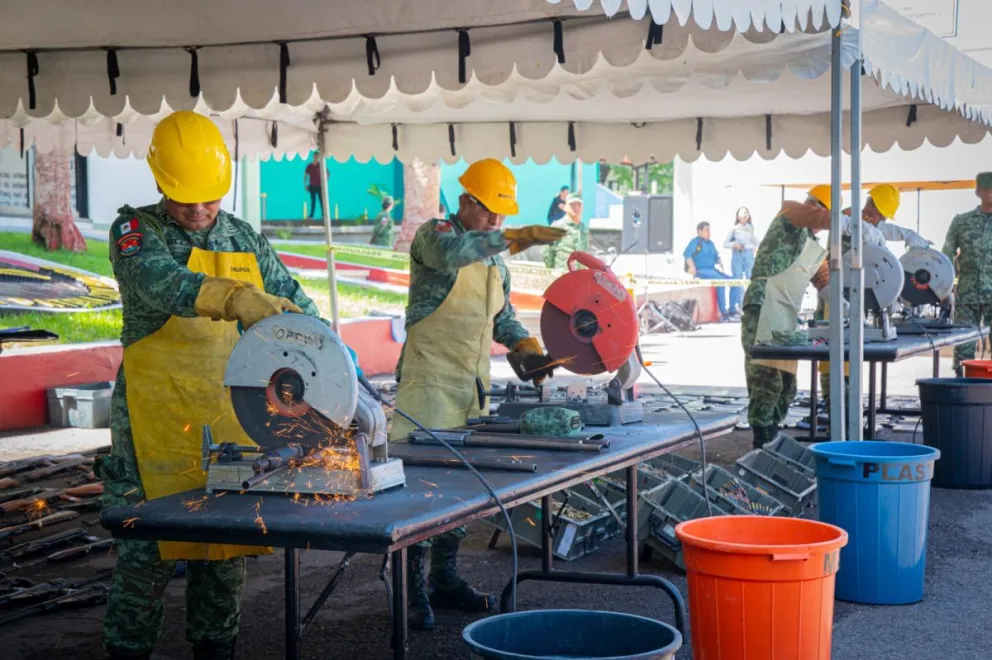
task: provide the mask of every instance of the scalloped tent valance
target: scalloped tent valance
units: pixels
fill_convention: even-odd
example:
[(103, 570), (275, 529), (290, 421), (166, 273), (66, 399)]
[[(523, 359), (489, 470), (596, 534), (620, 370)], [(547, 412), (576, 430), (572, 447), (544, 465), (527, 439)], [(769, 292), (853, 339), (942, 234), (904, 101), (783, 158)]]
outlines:
[[(233, 150), (264, 158), (308, 153), (317, 143), (316, 113), (327, 108), (327, 149), (335, 158), (452, 160), (491, 156), (523, 160), (620, 158), (682, 159), (790, 155), (829, 152), (830, 25), (841, 6), (834, 0), (626, 0), (628, 14), (611, 19), (623, 5), (619, 0), (600, 0), (602, 13), (591, 12), (593, 1), (517, 0), (503, 3), (381, 0), (382, 11), (370, 19), (358, 0), (338, 2), (314, 35), (292, 13), (309, 8), (322, 13), (328, 4), (299, 0), (282, 4), (270, 23), (246, 12), (251, 8), (273, 12), (271, 3), (249, 0), (223, 33), (203, 28), (224, 1), (180, 8), (191, 28), (183, 35), (205, 46), (192, 55), (142, 24), (133, 36), (124, 27), (134, 18), (127, 12), (104, 33), (80, 16), (79, 30), (29, 36), (35, 11), (0, 27), (0, 118), (0, 145), (143, 156), (156, 121), (172, 109), (187, 108), (213, 115)], [(860, 31), (845, 25), (842, 40), (844, 69), (856, 61), (861, 37), (866, 73), (863, 96), (865, 144), (877, 151), (920, 144), (981, 141), (992, 118), (992, 73), (887, 6), (867, 0)], [(28, 46), (37, 47), (33, 111), (24, 95), (26, 54), (1, 51)], [(111, 57), (90, 34), (120, 45), (115, 54), (117, 94), (110, 94)], [(280, 84), (280, 45), (258, 41), (294, 35), (317, 39), (286, 44)], [(106, 0), (97, 3), (96, 15), (128, 4)], [(469, 27), (467, 45), (462, 39), (454, 27)], [(194, 72), (200, 93), (190, 96)], [(149, 49), (128, 50), (144, 39)]]

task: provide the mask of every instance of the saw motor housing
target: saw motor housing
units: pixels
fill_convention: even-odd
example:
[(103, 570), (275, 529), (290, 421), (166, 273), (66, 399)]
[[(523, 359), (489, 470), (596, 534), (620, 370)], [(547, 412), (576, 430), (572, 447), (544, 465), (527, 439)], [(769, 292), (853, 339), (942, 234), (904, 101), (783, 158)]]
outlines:
[(385, 416), (380, 404), (361, 388), (349, 350), (336, 334), (319, 319), (300, 314), (280, 314), (266, 318), (250, 328), (237, 343), (229, 359), (223, 385), (230, 387), (232, 404), (242, 428), (258, 449), (249, 459), (237, 455), (247, 453), (244, 446), (233, 452), (226, 442), (216, 446), (219, 457), (208, 466), (208, 490), (245, 490), (342, 496), (366, 495), (406, 483), (401, 460), (389, 457)]

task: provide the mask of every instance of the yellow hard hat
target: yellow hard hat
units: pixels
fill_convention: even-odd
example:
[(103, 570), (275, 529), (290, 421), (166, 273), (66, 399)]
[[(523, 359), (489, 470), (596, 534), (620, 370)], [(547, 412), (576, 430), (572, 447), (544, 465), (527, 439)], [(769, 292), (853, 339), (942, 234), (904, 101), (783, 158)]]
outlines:
[(891, 184), (883, 183), (875, 186), (869, 191), (869, 195), (874, 202), (876, 208), (882, 216), (888, 219), (893, 219), (900, 205), (900, 194), (897, 188)]
[(491, 158), (477, 161), (471, 164), (461, 176), (459, 181), (469, 195), (473, 197), (490, 211), (499, 215), (516, 215), (518, 211), (516, 180), (509, 168), (499, 161)]
[(155, 128), (147, 156), (147, 162), (159, 187), (168, 198), (176, 202), (190, 204), (215, 201), (224, 197), (231, 185), (231, 157), (217, 126), (207, 117), (191, 111), (177, 111), (164, 118)]
[(831, 186), (824, 184), (823, 184), (812, 187), (808, 192), (808, 196), (812, 197), (817, 200), (829, 210), (831, 207)]

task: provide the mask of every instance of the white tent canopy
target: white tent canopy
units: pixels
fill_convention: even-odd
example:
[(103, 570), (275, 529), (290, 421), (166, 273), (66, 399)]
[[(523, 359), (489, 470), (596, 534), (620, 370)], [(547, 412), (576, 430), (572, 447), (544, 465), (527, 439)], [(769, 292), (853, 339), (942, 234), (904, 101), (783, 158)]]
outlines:
[[(453, 160), (492, 156), (524, 160), (620, 159), (657, 160), (788, 155), (830, 152), (830, 25), (840, 23), (838, 0), (627, 0), (602, 0), (601, 12), (588, 11), (593, 0), (516, 0), (510, 1), (378, 0), (372, 12), (364, 0), (294, 0), (274, 5), (264, 0), (158, 3), (105, 0), (82, 4), (65, 0), (37, 9), (6, 11), (0, 31), (0, 144), (118, 155), (143, 155), (156, 121), (173, 109), (188, 108), (212, 114), (233, 148), (243, 155), (266, 157), (306, 153), (316, 145), (315, 113), (327, 107), (327, 148), (336, 158)], [(886, 5), (872, 4), (862, 17), (860, 31), (866, 71), (863, 99), (865, 143), (875, 150), (983, 139), (992, 120), (992, 73)], [(844, 26), (844, 68), (857, 59), (856, 29)], [(286, 41), (285, 104), (280, 102), (280, 41)], [(191, 96), (191, 44), (196, 44), (199, 96)], [(28, 49), (35, 51), (34, 109), (28, 93)], [(116, 48), (116, 94), (110, 93), (108, 48)], [(469, 54), (460, 58), (458, 29), (467, 29)], [(560, 20), (562, 63), (555, 51), (555, 20)], [(53, 26), (52, 13), (66, 18)], [(183, 44), (166, 37), (182, 34)]]

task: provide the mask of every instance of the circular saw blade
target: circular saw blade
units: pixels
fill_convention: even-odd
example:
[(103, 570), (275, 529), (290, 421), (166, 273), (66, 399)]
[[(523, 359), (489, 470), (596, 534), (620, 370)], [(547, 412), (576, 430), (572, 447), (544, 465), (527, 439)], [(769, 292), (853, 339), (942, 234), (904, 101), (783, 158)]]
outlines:
[(358, 386), (355, 366), (343, 342), (319, 319), (300, 314), (279, 314), (267, 318), (252, 326), (239, 340), (229, 358), (224, 384), (231, 388), (231, 401), (238, 419), (248, 436), (262, 448), (273, 449), (295, 443), (313, 447), (328, 444), (340, 430), (349, 428), (357, 406)]
[[(561, 367), (579, 375), (593, 375), (602, 373), (607, 370), (591, 341), (591, 335), (595, 333), (595, 317), (589, 313), (589, 317), (568, 314), (546, 301), (541, 312), (541, 335), (548, 353)], [(587, 342), (579, 338), (589, 334)]]
[(950, 295), (953, 289), (955, 273), (952, 260), (941, 252), (930, 248), (912, 248), (899, 259), (906, 275), (901, 297), (903, 302), (911, 306), (915, 306), (940, 303)]

